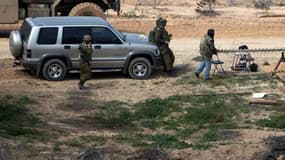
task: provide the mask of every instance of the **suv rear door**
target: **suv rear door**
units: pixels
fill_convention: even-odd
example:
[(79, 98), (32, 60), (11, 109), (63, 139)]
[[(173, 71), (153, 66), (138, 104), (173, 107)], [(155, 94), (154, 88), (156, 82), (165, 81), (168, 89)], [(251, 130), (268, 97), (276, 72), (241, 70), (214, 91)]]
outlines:
[(91, 35), (91, 27), (63, 27), (62, 36), (62, 43), (61, 41), (63, 53), (69, 57), (71, 57), (70, 58), (72, 62), (72, 68), (75, 69), (79, 69), (79, 57), (78, 48), (80, 43), (82, 43), (82, 39), (84, 35)]
[[(56, 45), (57, 44), (58, 34), (58, 27), (40, 27), (39, 30), (37, 37), (38, 38), (33, 38), (33, 43), (31, 44), (38, 44), (36, 45), (31, 46), (31, 48), (26, 48), (26, 51), (25, 49), (24, 54), (29, 50), (31, 55), (34, 55), (31, 57), (39, 59), (46, 55), (51, 54), (56, 54), (60, 53), (60, 46)], [(27, 57), (30, 57), (28, 56), (30, 55), (26, 54)]]

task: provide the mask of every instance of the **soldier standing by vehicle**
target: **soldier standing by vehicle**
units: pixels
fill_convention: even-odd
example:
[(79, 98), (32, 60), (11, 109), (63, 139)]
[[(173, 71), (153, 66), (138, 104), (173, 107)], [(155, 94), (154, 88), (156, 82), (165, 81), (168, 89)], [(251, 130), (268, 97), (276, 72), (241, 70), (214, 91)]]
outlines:
[(92, 44), (91, 40), (92, 40), (90, 35), (84, 35), (83, 37), (83, 41), (79, 46), (78, 51), (79, 49), (80, 63), (80, 76), (79, 89), (81, 90), (85, 88), (84, 85), (85, 82), (91, 78), (91, 73), (92, 55), (93, 51), (92, 48)]
[(153, 37), (152, 39), (150, 36), (150, 41), (153, 41), (158, 47), (161, 53), (162, 58), (164, 65), (165, 70), (170, 76), (174, 76), (173, 67), (173, 66), (175, 59), (174, 55), (172, 51), (169, 47), (169, 45), (172, 35), (167, 32), (165, 28), (166, 24), (167, 24), (167, 20), (163, 18), (159, 18), (156, 22), (156, 26), (152, 32), (152, 35), (149, 35)]
[(202, 62), (199, 66), (195, 72), (195, 76), (199, 78), (199, 75), (204, 69), (206, 67), (204, 80), (210, 80), (210, 79), (211, 62), (213, 54), (217, 54), (217, 49), (215, 48), (214, 41), (214, 29), (209, 29), (206, 35), (201, 39), (200, 46), (200, 53), (202, 58)]

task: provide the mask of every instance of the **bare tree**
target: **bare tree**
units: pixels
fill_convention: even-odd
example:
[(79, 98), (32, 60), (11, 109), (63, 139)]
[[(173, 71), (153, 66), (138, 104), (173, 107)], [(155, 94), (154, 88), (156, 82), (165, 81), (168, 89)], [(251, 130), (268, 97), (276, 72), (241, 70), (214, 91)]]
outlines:
[(283, 0), (280, 0), (280, 1), (279, 5), (281, 6), (285, 5), (284, 4)]
[(272, 4), (272, 0), (252, 0), (252, 2), (255, 8), (259, 9), (263, 9), (264, 11), (265, 12), (269, 10)]
[(215, 0), (199, 0), (201, 1), (197, 2), (197, 9), (196, 7), (195, 11), (201, 14), (209, 15), (213, 15), (214, 11), (214, 8)]
[(155, 6), (159, 6), (161, 4), (162, 0), (153, 0), (154, 7)]
[(236, 0), (227, 0), (228, 7), (229, 6), (234, 6), (232, 5), (236, 4)]

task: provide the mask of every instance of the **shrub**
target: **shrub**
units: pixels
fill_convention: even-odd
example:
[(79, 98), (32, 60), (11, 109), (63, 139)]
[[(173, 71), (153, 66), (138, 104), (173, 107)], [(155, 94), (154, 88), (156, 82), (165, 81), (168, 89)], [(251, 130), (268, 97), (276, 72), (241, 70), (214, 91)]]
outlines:
[(272, 4), (272, 0), (253, 0), (252, 2), (255, 8), (260, 9), (269, 10)]

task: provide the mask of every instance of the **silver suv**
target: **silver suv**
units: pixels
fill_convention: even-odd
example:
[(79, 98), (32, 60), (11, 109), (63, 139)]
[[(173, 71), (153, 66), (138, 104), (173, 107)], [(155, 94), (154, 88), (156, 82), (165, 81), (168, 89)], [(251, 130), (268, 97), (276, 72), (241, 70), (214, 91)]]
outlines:
[(132, 33), (123, 33), (112, 27), (109, 23), (102, 19), (97, 17), (40, 17), (36, 18), (26, 18), (20, 30), (11, 31), (9, 41), (10, 51), (20, 65), (30, 70), (35, 72), (37, 76), (42, 75), (45, 79), (57, 81), (65, 78), (68, 72), (77, 71), (79, 70), (79, 62), (78, 47), (82, 40), (83, 35), (87, 34), (92, 35), (94, 51), (92, 59), (92, 71), (97, 72), (121, 71), (125, 74), (129, 74), (131, 78), (138, 79), (144, 79), (149, 78), (154, 68), (162, 68), (162, 63), (159, 50), (156, 46), (148, 42), (147, 37), (143, 35)]

